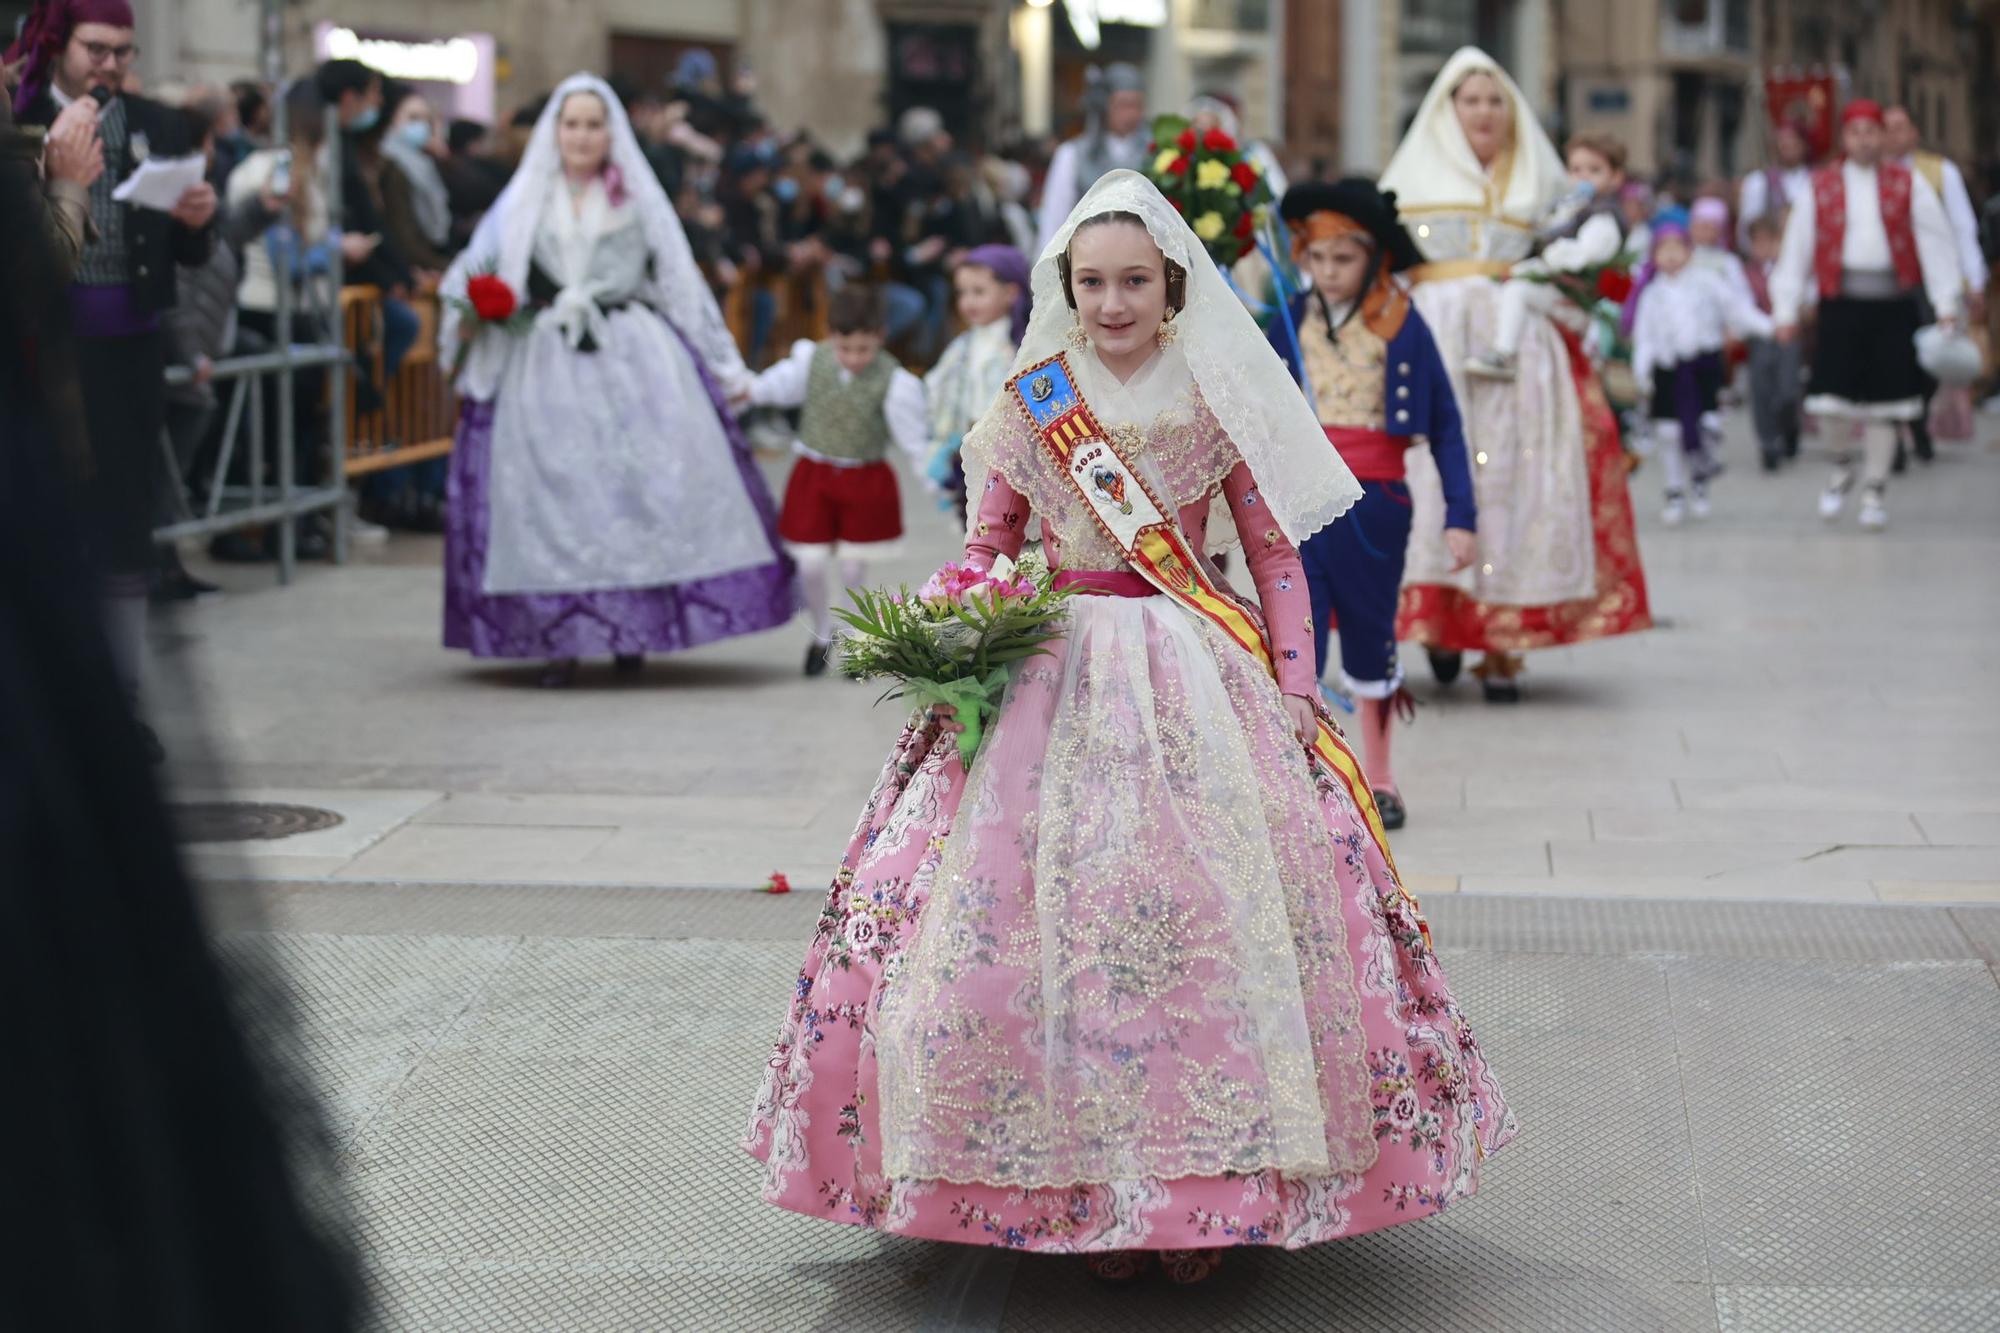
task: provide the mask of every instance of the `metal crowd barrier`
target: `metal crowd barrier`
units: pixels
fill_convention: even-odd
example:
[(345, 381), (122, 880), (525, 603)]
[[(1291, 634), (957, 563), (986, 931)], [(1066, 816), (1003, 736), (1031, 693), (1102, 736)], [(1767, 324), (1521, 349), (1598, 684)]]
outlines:
[[(297, 370), (348, 365), (347, 348), (327, 343), (294, 344), (294, 309), (298, 296), (283, 270), (291, 261), (274, 260), (276, 348), (271, 352), (216, 362), (210, 383), (235, 381), (202, 516), (193, 514), (187, 503), (187, 489), (171, 439), (162, 431), (167, 483), (177, 519), (155, 530), (155, 541), (164, 542), (275, 523), (279, 536), (277, 572), (280, 583), (288, 583), (295, 572), (298, 520), (323, 510), (333, 515), (332, 558), (343, 563), (347, 547), (344, 450), (331, 450), (326, 484), (301, 488), (296, 479), (295, 400)], [(340, 135), (330, 135), (317, 172), (331, 218), (342, 217)], [(268, 376), (276, 396), (276, 484), (266, 484), (263, 397)], [(249, 420), (247, 482), (239, 487), (228, 484), (229, 469), (246, 414)], [(282, 85), (283, 44), (270, 39), (263, 54), (266, 77), (274, 88)], [(286, 96), (273, 98), (272, 143), (290, 144)], [(347, 416), (345, 394), (331, 395), (329, 439), (343, 439)], [(331, 291), (342, 288), (342, 260), (337, 246), (332, 248), (325, 279)], [(281, 33), (282, 7), (266, 3), (263, 18), (268, 37)], [(193, 382), (190, 369), (174, 366), (165, 374), (169, 387)], [(325, 328), (323, 315), (312, 323)], [(267, 236), (251, 243), (267, 244)]]
[[(156, 543), (192, 537), (208, 537), (249, 527), (276, 524), (279, 532), (278, 579), (289, 583), (295, 569), (298, 520), (316, 512), (331, 511), (335, 516), (335, 558), (345, 559), (339, 515), (346, 492), (340, 451), (335, 450), (326, 484), (302, 488), (297, 482), (293, 402), (296, 370), (346, 365), (349, 359), (346, 347), (315, 343), (257, 355), (231, 358), (215, 363), (211, 385), (232, 383), (214, 468), (201, 514), (194, 514), (171, 438), (161, 434), (168, 489), (177, 517), (154, 531)], [(266, 381), (277, 398), (275, 458), (271, 458), (265, 422)], [(231, 485), (227, 479), (240, 447), (244, 453), (246, 483)], [(192, 383), (193, 375), (186, 367), (172, 367), (165, 376), (170, 387)]]
[[(349, 479), (443, 456), (451, 450), (458, 403), (435, 352), (436, 298), (423, 296), (410, 302), (422, 322), (418, 337), (394, 377), (386, 375), (382, 352), (381, 293), (373, 286), (353, 286), (340, 291), (341, 344), (293, 344), (289, 349), (217, 361), (210, 384), (234, 386), (219, 405), (224, 412), (219, 447), (197, 514), (187, 500), (188, 487), (169, 439), (162, 439), (176, 518), (155, 530), (155, 541), (166, 542), (276, 524), (279, 532), (278, 579), (289, 583), (296, 565), (297, 522), (311, 514), (330, 511), (334, 519), (334, 560), (344, 562)], [(299, 485), (293, 404), (298, 372), (360, 366), (381, 393), (381, 403), (363, 411), (360, 376), (342, 372), (335, 379), (325, 407), (329, 414), (327, 476), (323, 484)], [(266, 396), (277, 395), (275, 442), (267, 438)], [(169, 386), (192, 383), (191, 371), (177, 366), (166, 373)], [(230, 471), (240, 458), (248, 480), (231, 483)]]

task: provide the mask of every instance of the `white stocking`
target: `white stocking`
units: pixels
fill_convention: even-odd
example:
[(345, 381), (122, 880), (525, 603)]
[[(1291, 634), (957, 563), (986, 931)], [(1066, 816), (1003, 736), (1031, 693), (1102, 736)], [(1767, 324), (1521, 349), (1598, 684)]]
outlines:
[(824, 551), (805, 551), (794, 548), (792, 553), (799, 567), (803, 605), (810, 619), (814, 636), (822, 644), (830, 643), (833, 635), (832, 608), (832, 591), (830, 585), (831, 555)]
[(1655, 420), (1653, 424), (1653, 432), (1656, 443), (1656, 452), (1663, 470), (1666, 491), (1670, 493), (1684, 493), (1688, 485), (1688, 469), (1681, 427), (1679, 421)]
[(1892, 469), (1898, 440), (1896, 425), (1888, 422), (1870, 421), (1861, 424), (1859, 431), (1863, 462), (1862, 479), (1865, 486), (1878, 490), (1885, 489)]

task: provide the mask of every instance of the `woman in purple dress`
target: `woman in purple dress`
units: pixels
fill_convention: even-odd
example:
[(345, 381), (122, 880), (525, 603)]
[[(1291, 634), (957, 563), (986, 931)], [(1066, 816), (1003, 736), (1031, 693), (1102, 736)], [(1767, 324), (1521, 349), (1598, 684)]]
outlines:
[[(460, 362), (456, 383), (463, 400), (450, 475), (444, 641), (481, 657), (543, 659), (542, 684), (568, 685), (584, 656), (612, 656), (621, 670), (637, 670), (646, 652), (673, 651), (781, 625), (797, 608), (793, 571), (776, 538), (774, 506), (725, 401), (750, 378), (695, 262), (678, 219), (642, 154), (621, 105), (601, 79), (581, 74), (562, 83), (548, 103), (517, 172), (444, 280), (440, 345)], [(490, 273), (506, 284), (522, 307), (512, 319), (483, 323), (468, 312), (468, 283)]]

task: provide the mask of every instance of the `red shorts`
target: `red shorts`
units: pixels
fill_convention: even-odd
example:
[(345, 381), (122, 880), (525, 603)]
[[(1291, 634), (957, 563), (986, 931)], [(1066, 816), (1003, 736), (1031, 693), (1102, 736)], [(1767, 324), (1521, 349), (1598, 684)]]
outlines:
[(903, 536), (899, 491), (895, 473), (885, 461), (850, 467), (836, 466), (806, 457), (799, 457), (789, 477), (779, 520), (779, 536), (794, 546), (864, 546), (894, 542)]

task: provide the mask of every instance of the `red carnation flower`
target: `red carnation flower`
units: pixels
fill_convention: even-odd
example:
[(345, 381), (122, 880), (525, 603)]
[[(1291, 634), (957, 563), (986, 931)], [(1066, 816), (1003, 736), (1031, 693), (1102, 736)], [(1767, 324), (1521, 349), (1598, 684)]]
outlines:
[(791, 892), (791, 887), (787, 878), (782, 872), (773, 872), (771, 878), (760, 891), (769, 894), (785, 894)]
[(1197, 138), (1192, 128), (1183, 131), (1176, 140), (1178, 147), (1185, 153), (1194, 151), (1197, 145)]
[(1170, 163), (1167, 168), (1168, 173), (1177, 176), (1185, 176), (1189, 169), (1191, 160), (1187, 155), (1183, 154)]
[(1606, 268), (1599, 272), (1596, 284), (1598, 297), (1620, 304), (1629, 298), (1634, 285), (1629, 273), (1619, 270)]
[(509, 318), (518, 310), (518, 299), (506, 282), (494, 274), (489, 273), (473, 276), (468, 280), (466, 294), (468, 300), (480, 320), (487, 322), (498, 322)]
[(1246, 194), (1254, 190), (1260, 179), (1258, 170), (1247, 161), (1240, 161), (1232, 168), (1232, 175), (1235, 182)]
[(1212, 152), (1224, 153), (1237, 151), (1236, 141), (1229, 135), (1217, 127), (1209, 130), (1202, 140), (1202, 146)]
[(1254, 229), (1254, 218), (1252, 212), (1247, 209), (1240, 214), (1234, 228), (1234, 234), (1241, 239), (1250, 237)]

